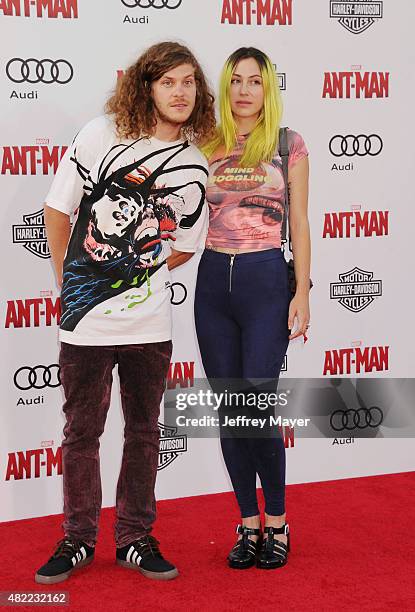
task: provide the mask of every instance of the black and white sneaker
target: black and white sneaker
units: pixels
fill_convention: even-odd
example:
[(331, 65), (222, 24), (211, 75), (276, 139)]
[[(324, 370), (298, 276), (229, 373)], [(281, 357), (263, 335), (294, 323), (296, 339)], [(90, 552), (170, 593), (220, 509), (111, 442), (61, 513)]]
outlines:
[(177, 568), (168, 561), (164, 559), (159, 549), (159, 543), (152, 535), (146, 535), (131, 543), (121, 548), (117, 548), (116, 555), (116, 563), (122, 566), (139, 571), (146, 577), (158, 580), (167, 580), (175, 578), (178, 574)]
[(55, 551), (46, 564), (41, 567), (35, 575), (35, 582), (43, 584), (54, 584), (66, 580), (74, 570), (87, 565), (93, 561), (94, 555), (94, 548), (87, 545), (81, 541), (76, 541), (66, 537), (59, 541)]

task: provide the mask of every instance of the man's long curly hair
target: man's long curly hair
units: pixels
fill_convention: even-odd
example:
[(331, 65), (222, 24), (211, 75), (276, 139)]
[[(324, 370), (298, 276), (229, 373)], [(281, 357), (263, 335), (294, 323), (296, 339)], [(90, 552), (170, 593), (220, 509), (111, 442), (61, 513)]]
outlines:
[(196, 92), (195, 106), (189, 118), (182, 127), (182, 136), (200, 144), (210, 139), (214, 134), (215, 127), (214, 98), (210, 91), (201, 67), (192, 53), (187, 47), (175, 42), (162, 42), (152, 46), (143, 53), (134, 64), (130, 66), (118, 81), (116, 89), (105, 105), (105, 112), (113, 116), (118, 136), (127, 139), (135, 139), (152, 134), (156, 125), (156, 119), (155, 108), (151, 94), (151, 86), (153, 82), (161, 78), (163, 74), (183, 64), (191, 64), (195, 70)]

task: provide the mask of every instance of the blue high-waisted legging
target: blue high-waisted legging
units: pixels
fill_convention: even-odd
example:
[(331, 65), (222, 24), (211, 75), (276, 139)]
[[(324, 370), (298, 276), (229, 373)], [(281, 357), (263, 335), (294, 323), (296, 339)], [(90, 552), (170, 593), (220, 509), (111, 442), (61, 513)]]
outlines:
[[(205, 249), (199, 265), (195, 298), (195, 313), (196, 329), (204, 368), (211, 385), (217, 379), (278, 379), (288, 345), (288, 311), (290, 296), (288, 285), (287, 265), (282, 252), (277, 248), (264, 251), (240, 254), (234, 256)], [(256, 492), (256, 474), (260, 477), (265, 499), (265, 512), (270, 515), (282, 515), (285, 511), (285, 449), (282, 437), (277, 435), (270, 438), (225, 437), (221, 434), (221, 445), (224, 458), (243, 518), (259, 514)]]

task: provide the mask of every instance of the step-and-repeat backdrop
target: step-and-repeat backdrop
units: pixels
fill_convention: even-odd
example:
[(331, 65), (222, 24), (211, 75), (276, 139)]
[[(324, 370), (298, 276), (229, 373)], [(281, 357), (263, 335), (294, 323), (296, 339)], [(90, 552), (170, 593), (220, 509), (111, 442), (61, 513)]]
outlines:
[[(102, 112), (104, 103), (124, 69), (149, 45), (162, 40), (178, 40), (193, 48), (215, 89), (225, 57), (239, 46), (258, 46), (272, 57), (285, 103), (284, 123), (302, 134), (311, 153), (310, 218), (313, 241), (312, 319), (308, 343), (297, 340), (288, 348), (283, 377), (410, 377), (413, 371), (414, 349), (412, 268), (415, 219), (411, 200), (413, 173), (413, 47), (411, 39), (415, 8), (411, 0), (107, 0), (0, 0), (1, 48), (0, 73), (0, 161), (2, 185), (0, 319), (1, 338), (0, 521), (61, 512), (62, 504), (61, 483), (62, 393), (57, 362), (58, 350), (59, 292), (54, 282), (42, 211), (44, 198), (64, 151), (82, 125)], [(345, 438), (299, 439), (293, 429), (285, 428), (289, 484), (411, 470), (413, 466), (412, 440), (381, 437), (375, 439)], [(194, 439), (166, 425), (160, 417), (161, 444), (157, 488), (158, 499), (230, 490), (217, 439)], [(197, 257), (174, 273), (170, 297), (174, 314), (174, 351), (167, 385), (187, 389), (203, 374), (194, 331), (193, 302)], [(113, 505), (122, 446), (122, 422), (116, 381), (111, 408), (100, 448), (105, 506)]]

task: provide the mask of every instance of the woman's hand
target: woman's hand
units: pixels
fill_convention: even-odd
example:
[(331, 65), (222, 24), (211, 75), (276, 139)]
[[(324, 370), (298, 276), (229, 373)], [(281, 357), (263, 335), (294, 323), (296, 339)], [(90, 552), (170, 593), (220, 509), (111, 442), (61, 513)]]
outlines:
[[(303, 157), (289, 169), (290, 203), (289, 222), (296, 281), (297, 280), (296, 293), (290, 304), (289, 310), (288, 327), (293, 333), (288, 337), (291, 340), (305, 334), (310, 318), (309, 302), (310, 278), (310, 231), (307, 213), (308, 201), (308, 178), (309, 174), (308, 157)], [(297, 324), (295, 331), (293, 330), (295, 319)]]
[(293, 330), (294, 325), (294, 321), (296, 318), (297, 328), (289, 337), (289, 341), (305, 334), (308, 327), (310, 319), (309, 298), (308, 293), (296, 293), (289, 306), (288, 329)]

